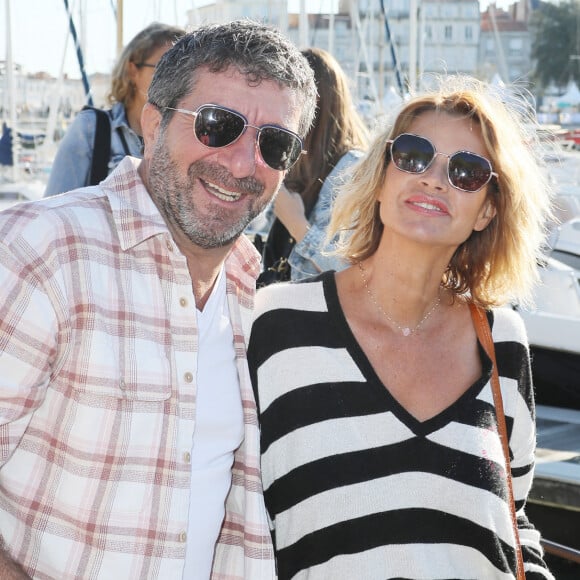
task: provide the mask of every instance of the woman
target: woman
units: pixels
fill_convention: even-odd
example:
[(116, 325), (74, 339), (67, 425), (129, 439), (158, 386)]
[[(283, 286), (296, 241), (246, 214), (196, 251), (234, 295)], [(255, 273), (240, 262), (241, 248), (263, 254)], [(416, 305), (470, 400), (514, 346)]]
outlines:
[[(107, 98), (112, 108), (105, 111), (110, 125), (110, 136), (104, 145), (111, 145), (105, 160), (109, 162), (105, 170), (103, 178), (115, 168), (124, 156), (129, 155), (142, 157), (141, 112), (146, 101), (147, 93), (156, 64), (164, 54), (185, 31), (181, 28), (160, 23), (153, 23), (136, 35), (124, 48), (112, 72), (111, 89)], [(91, 180), (91, 171), (93, 167), (95, 138), (98, 111), (88, 108), (80, 111), (71, 124), (60, 144), (52, 166), (45, 192), (45, 197), (54, 195), (80, 187), (96, 184), (101, 179)]]
[(551, 215), (549, 192), (518, 118), (475, 79), (447, 79), (440, 89), (405, 102), (391, 129), (377, 138), (338, 198), (328, 235), (345, 234), (339, 250), (352, 266), (338, 273), (328, 272), (304, 283), (275, 285), (259, 291), (248, 355), (260, 412), (263, 485), (277, 554), (279, 578), (383, 579), (388, 578), (513, 578), (516, 570), (515, 540), (510, 517), (504, 461), (490, 386), (491, 362), (477, 340), (468, 303), (486, 308), (495, 346), (509, 436), (514, 493), (527, 578), (552, 578), (543, 561), (538, 533), (528, 521), (523, 508), (532, 482), (535, 446), (534, 405), (528, 349), (523, 323), (513, 310), (499, 307), (515, 299), (525, 303), (537, 278), (536, 264), (545, 236), (544, 220)]
[(268, 221), (274, 220), (269, 232), (264, 257), (264, 272), (259, 281), (259, 286), (282, 280), (298, 280), (328, 269), (340, 269), (346, 265), (338, 256), (328, 255), (333, 246), (332, 242), (324, 243), (331, 210), (339, 186), (343, 180), (343, 174), (361, 155), (368, 145), (368, 132), (353, 103), (347, 78), (340, 65), (330, 53), (318, 48), (309, 48), (302, 51), (314, 72), (318, 91), (318, 97), (315, 121), (305, 140), (305, 148), (308, 154), (302, 156), (289, 172), (277, 196)]

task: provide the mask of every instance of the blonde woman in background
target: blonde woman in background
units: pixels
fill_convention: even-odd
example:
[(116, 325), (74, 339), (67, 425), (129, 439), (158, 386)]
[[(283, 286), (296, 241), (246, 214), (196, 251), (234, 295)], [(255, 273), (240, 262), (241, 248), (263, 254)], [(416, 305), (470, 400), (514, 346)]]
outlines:
[(147, 98), (147, 93), (157, 63), (163, 55), (185, 31), (178, 27), (155, 22), (141, 31), (126, 45), (113, 69), (111, 83), (111, 88), (107, 98), (111, 108), (103, 111), (107, 115), (110, 128), (110, 148), (105, 160), (108, 164), (104, 168), (104, 174), (91, 179), (91, 171), (93, 167), (95, 138), (97, 127), (97, 111), (90, 109), (84, 109), (78, 113), (68, 129), (59, 146), (51, 171), (45, 192), (46, 197), (89, 185), (95, 185), (116, 167), (126, 155), (142, 158), (143, 145), (141, 123), (141, 113)]

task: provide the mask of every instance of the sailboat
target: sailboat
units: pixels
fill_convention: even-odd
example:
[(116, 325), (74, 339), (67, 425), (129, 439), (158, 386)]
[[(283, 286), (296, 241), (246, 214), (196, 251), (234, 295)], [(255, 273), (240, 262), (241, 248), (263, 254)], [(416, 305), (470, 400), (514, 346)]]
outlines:
[[(517, 308), (525, 323), (532, 356), (532, 366), (537, 404), (580, 410), (580, 389), (579, 385), (580, 367), (580, 271), (556, 259), (549, 258), (540, 269), (542, 284), (537, 287), (535, 295), (535, 305), (531, 308)], [(575, 223), (580, 227), (580, 219)]]
[(44, 183), (33, 175), (30, 165), (22, 159), (18, 139), (16, 107), (14, 69), (12, 54), (11, 23), (11, 0), (5, 0), (6, 16), (6, 68), (9, 104), (8, 109), (10, 113), (10, 127), (4, 122), (2, 136), (4, 148), (9, 150), (4, 155), (6, 163), (4, 167), (5, 171), (0, 176), (0, 210), (20, 202), (33, 200), (42, 197), (44, 190)]

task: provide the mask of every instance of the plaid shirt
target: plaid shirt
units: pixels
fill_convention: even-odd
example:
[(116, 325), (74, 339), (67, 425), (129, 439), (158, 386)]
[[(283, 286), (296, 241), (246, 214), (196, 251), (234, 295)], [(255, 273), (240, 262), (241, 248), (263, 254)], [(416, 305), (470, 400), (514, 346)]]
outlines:
[[(190, 454), (195, 415), (197, 331), (194, 294), (187, 264), (137, 174), (138, 159), (126, 158), (102, 185), (19, 206), (0, 213), (0, 520), (0, 534), (11, 556), (35, 578), (182, 579), (190, 493)], [(226, 261), (227, 291), (244, 412), (245, 438), (234, 459), (232, 488), (227, 498), (225, 520), (217, 543), (212, 579), (219, 580), (275, 578), (273, 553), (263, 501), (259, 468), (259, 436), (255, 404), (249, 378), (245, 349), (250, 326), (259, 256), (243, 235), (235, 244)]]

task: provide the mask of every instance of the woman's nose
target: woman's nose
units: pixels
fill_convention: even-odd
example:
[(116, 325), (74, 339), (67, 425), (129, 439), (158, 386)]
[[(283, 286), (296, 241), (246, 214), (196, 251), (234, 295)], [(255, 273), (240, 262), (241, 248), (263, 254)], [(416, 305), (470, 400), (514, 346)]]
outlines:
[(445, 188), (449, 185), (448, 176), (448, 159), (447, 155), (437, 152), (431, 164), (428, 168), (422, 175), (424, 182), (433, 186), (440, 188)]

